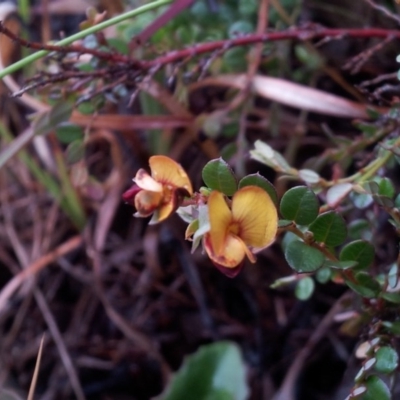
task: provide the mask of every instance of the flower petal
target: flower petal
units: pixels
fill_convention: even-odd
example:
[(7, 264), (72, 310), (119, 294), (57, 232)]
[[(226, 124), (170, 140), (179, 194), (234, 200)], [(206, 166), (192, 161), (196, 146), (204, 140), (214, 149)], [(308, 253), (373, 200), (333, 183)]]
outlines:
[(153, 225), (158, 223), (166, 219), (176, 210), (177, 206), (176, 206), (174, 201), (171, 199), (172, 200), (166, 203), (163, 203), (155, 210), (152, 218), (149, 223), (149, 225)]
[(135, 184), (132, 186), (122, 194), (122, 197), (124, 201), (132, 205), (134, 205), (134, 200), (138, 192), (140, 192), (142, 189), (137, 185)]
[(134, 179), (133, 179), (136, 184), (142, 189), (147, 191), (156, 192), (162, 192), (163, 188), (162, 184), (157, 181), (152, 177), (143, 169), (139, 169)]
[(277, 210), (270, 196), (261, 188), (254, 186), (246, 186), (235, 193), (232, 200), (232, 214), (234, 222), (238, 223), (239, 227), (238, 235), (244, 242), (247, 245), (258, 248), (263, 248), (271, 244), (275, 238), (277, 231), (278, 217)]
[(164, 185), (170, 185), (176, 188), (182, 188), (186, 190), (190, 196), (193, 194), (192, 186), (189, 178), (187, 174), (180, 164), (179, 164), (170, 158), (161, 155), (150, 157), (149, 161), (152, 177), (158, 182)]
[(241, 239), (234, 235), (229, 234), (224, 242), (224, 246), (221, 252), (216, 252), (212, 245), (211, 233), (207, 233), (204, 237), (204, 247), (208, 255), (213, 262), (214, 263), (226, 268), (235, 268), (241, 263), (242, 263), (246, 255), (251, 255), (251, 261), (254, 262), (255, 260), (254, 256), (248, 249), (244, 243)]
[(230, 210), (226, 202), (223, 194), (217, 191), (212, 191), (208, 199), (208, 208), (210, 227), (210, 240), (211, 240), (213, 249), (215, 249), (215, 252), (219, 254), (224, 252), (224, 248), (226, 239), (228, 232), (229, 226), (232, 219), (232, 215)]
[(146, 217), (152, 214), (159, 206), (162, 198), (162, 193), (154, 192), (146, 190), (142, 190), (136, 194), (134, 201), (137, 212), (134, 216)]
[(217, 263), (213, 262), (214, 266), (222, 273), (226, 276), (230, 278), (233, 278), (237, 276), (243, 268), (244, 264), (244, 262), (241, 262), (237, 267), (231, 268), (227, 268)]

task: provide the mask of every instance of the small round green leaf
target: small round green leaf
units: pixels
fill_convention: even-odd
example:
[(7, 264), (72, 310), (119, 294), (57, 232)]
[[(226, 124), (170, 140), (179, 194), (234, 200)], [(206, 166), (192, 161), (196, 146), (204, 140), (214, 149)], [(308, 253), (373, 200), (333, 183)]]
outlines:
[(368, 193), (373, 194), (380, 194), (379, 191), (379, 186), (377, 182), (373, 181), (368, 181), (363, 184), (363, 187)]
[(92, 114), (95, 112), (95, 107), (90, 101), (86, 101), (81, 103), (78, 105), (78, 111), (83, 114), (85, 115)]
[(61, 143), (65, 143), (67, 144), (72, 142), (75, 140), (79, 139), (83, 139), (84, 133), (82, 128), (78, 125), (68, 122), (63, 122), (57, 127), (56, 131), (56, 135), (58, 139)]
[(364, 193), (360, 193), (350, 192), (350, 197), (354, 204), (358, 209), (364, 209), (368, 207), (373, 203), (373, 199), (371, 195), (369, 194)]
[(203, 180), (208, 187), (214, 190), (218, 190), (228, 196), (232, 196), (236, 192), (237, 188), (237, 182), (234, 174), (232, 170), (228, 164), (221, 158), (212, 160), (205, 165), (202, 172), (202, 176)]
[(355, 281), (346, 280), (347, 285), (354, 291), (364, 297), (369, 298), (373, 298), (378, 297), (380, 291), (380, 287), (379, 283), (375, 280), (366, 272), (361, 271), (355, 274)]
[(312, 170), (308, 169), (302, 169), (298, 171), (299, 177), (305, 182), (309, 184), (315, 184), (319, 182), (320, 178), (320, 177), (317, 173)]
[(193, 354), (187, 357), (182, 366), (174, 376), (165, 390), (158, 398), (160, 400), (185, 400), (189, 398), (194, 399), (229, 399), (244, 400), (248, 398), (249, 391), (246, 379), (246, 373), (245, 366), (240, 349), (236, 344), (229, 342), (221, 341), (203, 346)]
[(398, 304), (400, 304), (400, 293), (396, 292), (384, 292), (380, 294), (380, 297), (387, 301), (391, 303)]
[(306, 300), (310, 298), (314, 290), (315, 286), (314, 280), (310, 277), (306, 277), (298, 281), (298, 282), (295, 289), (295, 293), (296, 297), (300, 300)]
[(364, 239), (366, 238), (366, 236), (370, 235), (371, 230), (369, 224), (369, 222), (365, 219), (358, 219), (351, 221), (348, 225), (348, 235), (349, 239), (353, 240)]
[(324, 243), (328, 246), (332, 247), (340, 245), (345, 240), (347, 235), (347, 231), (346, 224), (342, 217), (333, 211), (328, 211), (318, 216), (316, 220), (309, 226), (309, 230), (313, 232), (315, 240), (319, 242)]
[(369, 242), (362, 240), (357, 240), (347, 244), (342, 250), (339, 257), (341, 261), (358, 261), (357, 269), (365, 269), (369, 267), (373, 261), (375, 253), (374, 248)]
[(392, 208), (394, 207), (394, 203), (392, 199), (387, 196), (381, 195), (373, 195), (373, 200), (379, 205), (383, 207)]
[(265, 178), (258, 173), (255, 174), (249, 175), (248, 175), (241, 179), (238, 185), (239, 189), (246, 186), (256, 186), (261, 188), (266, 191), (273, 201), (275, 205), (278, 205), (278, 199), (276, 191), (274, 186)]
[(354, 186), (350, 183), (340, 183), (335, 185), (328, 189), (326, 197), (327, 203), (330, 207), (336, 207), (351, 191), (353, 187)]
[(280, 208), (280, 212), (285, 219), (296, 221), (295, 222), (300, 225), (307, 225), (314, 221), (317, 218), (319, 210), (319, 203), (317, 198), (313, 191), (307, 187), (303, 186), (298, 186), (288, 190), (281, 199)]
[(387, 321), (383, 321), (382, 324), (387, 330), (395, 335), (400, 336), (400, 321), (391, 322)]
[(395, 194), (395, 190), (394, 186), (392, 182), (389, 178), (385, 177), (384, 178), (380, 178), (378, 183), (379, 187), (379, 193), (380, 195), (389, 197), (392, 200)]
[(332, 276), (332, 272), (330, 268), (323, 266), (323, 267), (319, 269), (316, 273), (315, 277), (318, 282), (322, 284), (328, 283), (327, 282), (330, 280)]
[(318, 250), (305, 244), (303, 241), (294, 240), (287, 245), (285, 249), (285, 257), (290, 267), (299, 273), (313, 272), (320, 268), (324, 262), (325, 256)]
[(370, 375), (367, 379), (365, 383), (367, 390), (365, 394), (363, 395), (362, 400), (391, 400), (391, 396), (390, 391), (386, 384), (378, 377), (374, 375)]

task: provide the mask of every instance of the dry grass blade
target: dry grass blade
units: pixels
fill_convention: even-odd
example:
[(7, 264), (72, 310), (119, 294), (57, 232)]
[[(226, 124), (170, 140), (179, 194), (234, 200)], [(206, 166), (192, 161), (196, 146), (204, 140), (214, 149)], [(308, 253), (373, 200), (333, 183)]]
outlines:
[(77, 400), (85, 400), (86, 398), (76, 370), (73, 363), (62, 335), (52, 314), (43, 293), (39, 289), (35, 289), (34, 292), (35, 299), (40, 309), (52, 336), (65, 369), (75, 396)]
[(10, 298), (26, 279), (37, 273), (59, 257), (63, 256), (79, 247), (82, 244), (83, 238), (79, 235), (73, 237), (64, 243), (54, 250), (43, 256), (33, 263), (28, 267), (15, 276), (5, 285), (0, 293), (0, 313), (5, 309), (7, 302)]
[[(370, 119), (367, 109), (371, 106), (364, 104), (358, 103), (320, 90), (311, 88), (282, 79), (258, 75), (253, 78), (252, 85), (253, 89), (258, 95), (270, 100), (295, 108), (320, 114), (346, 118), (357, 118)], [(206, 86), (228, 86), (241, 90), (246, 89), (247, 79), (247, 75), (222, 75), (215, 77), (206, 79), (196, 84), (192, 85), (191, 90)], [(388, 111), (383, 107), (372, 107), (377, 109), (381, 112)]]
[(27, 398), (27, 400), (33, 400), (38, 377), (42, 354), (44, 341), (45, 335), (43, 334), (40, 344), (36, 362), (34, 372), (31, 383), (29, 391)]

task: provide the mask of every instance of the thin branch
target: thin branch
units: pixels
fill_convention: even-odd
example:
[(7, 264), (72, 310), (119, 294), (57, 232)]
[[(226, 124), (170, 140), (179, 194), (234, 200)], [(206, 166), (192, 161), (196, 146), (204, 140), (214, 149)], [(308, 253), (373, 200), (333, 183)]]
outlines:
[[(96, 51), (96, 57), (120, 63), (126, 63), (127, 68), (138, 68), (144, 73), (156, 67), (160, 68), (168, 64), (175, 63), (185, 59), (189, 59), (200, 55), (234, 47), (244, 46), (262, 42), (267, 42), (287, 40), (301, 40), (299, 41), (329, 38), (331, 39), (358, 38), (378, 38), (385, 39), (390, 37), (394, 39), (400, 39), (400, 30), (391, 30), (375, 28), (357, 29), (333, 29), (317, 26), (310, 28), (303, 28), (291, 29), (279, 32), (271, 32), (260, 34), (252, 34), (224, 40), (202, 43), (180, 50), (173, 50), (163, 55), (151, 60), (137, 60), (130, 57), (118, 54), (106, 52)], [(48, 54), (49, 50), (41, 50), (3, 69), (0, 73), (0, 79), (7, 75), (16, 71), (22, 68), (29, 63), (34, 61)], [(72, 42), (64, 40), (55, 45), (51, 45), (51, 51), (57, 51), (64, 53), (63, 49), (64, 45)], [(74, 52), (78, 50), (82, 51), (86, 48), (72, 46)], [(7, 34), (7, 32), (0, 22), (0, 32)]]
[(395, 21), (399, 24), (400, 24), (400, 17), (389, 11), (386, 7), (378, 5), (371, 0), (363, 0), (373, 8), (379, 11), (387, 17)]

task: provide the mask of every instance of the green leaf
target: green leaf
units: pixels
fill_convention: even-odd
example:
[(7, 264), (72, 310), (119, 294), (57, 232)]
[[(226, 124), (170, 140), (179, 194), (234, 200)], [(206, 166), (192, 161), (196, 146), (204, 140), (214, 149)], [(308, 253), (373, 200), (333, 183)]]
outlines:
[(195, 353), (187, 358), (183, 365), (175, 375), (165, 391), (159, 398), (159, 400), (186, 400), (189, 398), (192, 400), (204, 400), (215, 399), (226, 400), (230, 399), (235, 400), (245, 400), (248, 395), (248, 387), (246, 381), (246, 373), (240, 350), (236, 344), (229, 342), (219, 342), (203, 346)]
[(285, 251), (285, 257), (290, 267), (299, 273), (314, 272), (323, 265), (325, 258), (324, 254), (318, 250), (305, 244), (303, 241), (293, 240), (286, 246)]
[(337, 269), (347, 269), (356, 267), (359, 264), (355, 261), (337, 261), (325, 260), (324, 265), (324, 267), (332, 268)]
[(362, 240), (356, 240), (344, 246), (341, 252), (339, 257), (341, 261), (349, 261), (353, 260), (358, 262), (357, 269), (365, 269), (369, 267), (373, 261), (375, 253), (374, 248), (369, 242)]
[(322, 284), (324, 284), (328, 282), (331, 278), (332, 276), (332, 272), (330, 268), (326, 267), (323, 265), (316, 273), (315, 277), (318, 282)]
[(49, 116), (49, 121), (51, 125), (54, 129), (57, 125), (69, 119), (72, 113), (72, 105), (70, 102), (64, 101), (59, 103), (58, 102), (55, 106), (54, 105), (50, 111)]
[(362, 185), (363, 187), (368, 193), (373, 194), (379, 194), (379, 186), (377, 182), (373, 181), (370, 181), (366, 182)]
[(305, 182), (309, 184), (315, 184), (319, 182), (320, 180), (320, 176), (315, 171), (308, 169), (302, 169), (298, 171), (298, 173), (299, 177)]
[(237, 188), (237, 184), (235, 176), (232, 170), (228, 164), (221, 158), (212, 160), (205, 165), (202, 172), (202, 176), (203, 180), (208, 187), (214, 190), (218, 190), (228, 196), (232, 196), (236, 192)]
[(237, 21), (232, 24), (229, 28), (229, 38), (233, 38), (239, 35), (248, 34), (254, 31), (254, 27), (252, 23), (250, 21), (244, 20), (240, 20), (242, 21)]
[(392, 199), (386, 196), (380, 195), (373, 195), (373, 200), (379, 205), (383, 207), (392, 208), (394, 207), (394, 203)]
[(295, 294), (298, 300), (306, 300), (310, 298), (314, 291), (315, 285), (314, 280), (310, 277), (306, 277), (298, 281), (298, 282), (295, 289)]
[(223, 56), (222, 55), (223, 63), (227, 72), (240, 71), (242, 71), (246, 66), (246, 50), (242, 47), (235, 47), (237, 48), (232, 48), (225, 52)]
[(86, 115), (92, 114), (95, 112), (96, 108), (90, 101), (84, 101), (78, 105), (78, 111), (83, 114)]
[(350, 183), (341, 183), (335, 185), (328, 189), (326, 197), (327, 203), (330, 207), (336, 207), (351, 191), (353, 187), (354, 186)]
[(389, 178), (385, 177), (383, 178), (379, 178), (378, 182), (379, 188), (379, 195), (385, 196), (390, 198), (392, 200), (395, 194), (395, 190), (394, 186), (392, 182)]
[(237, 145), (235, 142), (230, 142), (232, 143), (229, 143), (222, 148), (220, 153), (222, 158), (226, 160), (229, 160), (233, 158), (236, 154), (238, 150)]
[(381, 293), (380, 297), (391, 303), (398, 304), (400, 304), (400, 293), (396, 292), (385, 292)]
[(400, 193), (396, 196), (395, 201), (395, 203), (394, 201), (396, 207), (399, 208), (400, 208)]
[(355, 240), (359, 239), (366, 238), (366, 236), (370, 235), (371, 231), (368, 220), (363, 219), (358, 219), (351, 221), (348, 225), (348, 236), (351, 240)]
[(72, 112), (72, 105), (68, 102), (64, 101), (59, 103), (54, 106), (49, 110), (41, 113), (35, 116), (33, 123), (33, 128), (36, 135), (45, 135), (55, 129), (59, 124), (68, 120)]
[(361, 400), (391, 400), (391, 395), (389, 389), (385, 383), (378, 377), (374, 375), (370, 375), (366, 380), (365, 385), (367, 388), (367, 392), (362, 396)]
[(328, 211), (318, 216), (316, 220), (309, 226), (309, 230), (313, 232), (315, 240), (322, 243), (326, 243), (326, 246), (333, 247), (340, 245), (346, 239), (347, 233), (346, 224), (342, 217), (333, 211)]
[(66, 150), (66, 160), (68, 164), (73, 164), (83, 159), (84, 155), (85, 148), (83, 140), (77, 139), (69, 144)]
[(281, 199), (280, 208), (280, 212), (285, 219), (296, 221), (295, 222), (300, 225), (307, 225), (314, 221), (317, 218), (319, 210), (319, 203), (316, 196), (312, 190), (304, 186), (298, 186), (288, 190)]
[(291, 167), (280, 153), (276, 152), (273, 148), (264, 142), (258, 140), (254, 143), (255, 149), (250, 151), (250, 154), (253, 159), (258, 161), (279, 171), (283, 172), (287, 172), (292, 171)]
[(380, 287), (379, 283), (375, 280), (368, 274), (362, 271), (356, 274), (355, 277), (356, 282), (350, 281), (351, 280), (346, 280), (347, 285), (354, 291), (364, 297), (369, 298), (374, 298), (378, 296), (380, 291)]
[(377, 125), (375, 124), (366, 123), (362, 122), (356, 122), (354, 125), (364, 133), (365, 133), (367, 137), (370, 137), (376, 134), (377, 130), (379, 129)]
[(266, 191), (273, 201), (275, 205), (278, 205), (278, 199), (275, 187), (265, 178), (258, 173), (250, 175), (248, 175), (241, 179), (238, 185), (239, 189), (246, 186), (256, 186), (261, 188)]
[(364, 193), (360, 193), (350, 192), (350, 197), (354, 204), (358, 209), (364, 209), (368, 207), (373, 203), (373, 199), (371, 195), (369, 194)]
[(400, 336), (400, 321), (391, 322), (387, 321), (383, 321), (382, 324), (387, 330), (395, 335)]
[(62, 122), (56, 129), (56, 135), (59, 141), (67, 144), (72, 142), (75, 140), (79, 139), (83, 139), (84, 133), (83, 129), (78, 125), (68, 122)]
[(118, 53), (125, 54), (123, 55), (128, 55), (129, 53), (129, 47), (127, 42), (119, 38), (107, 38), (107, 42), (110, 47), (118, 51)]

